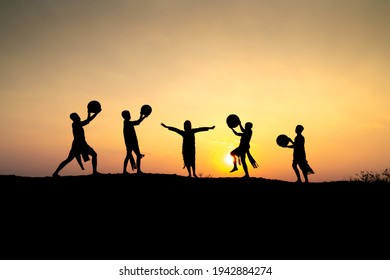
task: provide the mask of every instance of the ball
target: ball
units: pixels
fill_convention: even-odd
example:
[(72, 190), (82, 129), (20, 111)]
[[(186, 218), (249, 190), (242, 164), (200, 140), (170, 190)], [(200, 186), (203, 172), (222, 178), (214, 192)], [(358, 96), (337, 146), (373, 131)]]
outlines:
[(94, 100), (92, 101), (90, 101), (87, 106), (88, 111), (94, 113), (98, 113), (101, 109), (101, 105), (98, 101)]
[(229, 128), (234, 128), (238, 126), (240, 124), (240, 120), (238, 116), (234, 114), (231, 114), (227, 117), (226, 122)]
[(152, 107), (149, 105), (146, 104), (142, 106), (141, 109), (140, 113), (143, 115), (148, 116), (150, 115), (152, 111)]
[(282, 134), (280, 135), (276, 138), (276, 142), (279, 146), (283, 147), (287, 147), (287, 146), (289, 142), (289, 137), (286, 135)]

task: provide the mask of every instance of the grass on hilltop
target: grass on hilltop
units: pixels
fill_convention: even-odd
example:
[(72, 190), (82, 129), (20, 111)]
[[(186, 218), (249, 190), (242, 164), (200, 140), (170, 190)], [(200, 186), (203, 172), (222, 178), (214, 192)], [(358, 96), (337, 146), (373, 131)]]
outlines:
[(354, 178), (351, 179), (351, 181), (365, 182), (370, 183), (390, 183), (390, 169), (385, 169), (381, 171), (360, 171), (360, 173), (356, 174)]

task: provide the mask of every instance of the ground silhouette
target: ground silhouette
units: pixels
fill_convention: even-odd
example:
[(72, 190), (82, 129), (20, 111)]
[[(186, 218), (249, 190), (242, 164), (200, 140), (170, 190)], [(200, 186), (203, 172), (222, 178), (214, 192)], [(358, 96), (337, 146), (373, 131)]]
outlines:
[(98, 175), (51, 177), (0, 176), (2, 227), (2, 240), (1, 259), (212, 259), (389, 259), (388, 200), (390, 192), (389, 184), (378, 184), (348, 181), (313, 183), (301, 185), (283, 181), (260, 178), (189, 178), (173, 174), (102, 174)]

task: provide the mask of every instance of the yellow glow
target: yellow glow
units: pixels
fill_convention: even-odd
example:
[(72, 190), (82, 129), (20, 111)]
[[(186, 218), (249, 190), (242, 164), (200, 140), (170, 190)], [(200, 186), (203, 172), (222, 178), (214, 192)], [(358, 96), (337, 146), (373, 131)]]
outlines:
[(233, 162), (232, 156), (229, 154), (228, 153), (225, 157), (225, 162), (228, 166), (232, 166)]

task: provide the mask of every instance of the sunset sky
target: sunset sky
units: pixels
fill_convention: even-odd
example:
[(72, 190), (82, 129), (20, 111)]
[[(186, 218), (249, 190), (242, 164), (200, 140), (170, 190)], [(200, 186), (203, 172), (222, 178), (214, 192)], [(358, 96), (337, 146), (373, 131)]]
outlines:
[[(181, 156), (181, 136), (162, 127), (161, 123), (182, 129), (185, 120), (191, 120), (193, 127), (216, 125), (216, 129), (196, 134), (197, 174), (206, 177), (243, 177), (242, 167), (235, 173), (228, 173), (233, 165), (225, 159), (240, 141), (226, 125), (226, 116), (237, 113), (243, 124), (249, 121), (254, 124), (250, 151), (260, 165), (256, 170), (249, 166), (250, 176), (295, 181), (295, 175), (291, 167), (292, 150), (277, 146), (275, 139), (280, 133), (295, 138), (295, 125), (302, 124), (305, 128), (307, 160), (316, 173), (308, 178), (316, 182), (348, 179), (363, 170), (382, 170), (390, 166), (390, 1), (386, 0), (106, 0), (0, 0), (0, 175), (51, 176), (59, 163), (67, 157), (73, 139), (69, 114), (76, 111), (84, 120), (87, 115), (87, 102), (98, 99), (104, 109), (85, 129), (87, 142), (98, 152), (98, 170), (102, 173), (121, 173), (126, 150), (123, 139), (121, 111), (129, 109), (133, 120), (138, 119), (141, 106), (148, 103), (154, 111), (136, 130), (143, 158), (142, 169), (145, 173), (161, 173), (187, 175)], [(59, 175), (91, 174), (91, 165), (88, 161), (83, 172), (73, 160)]]

